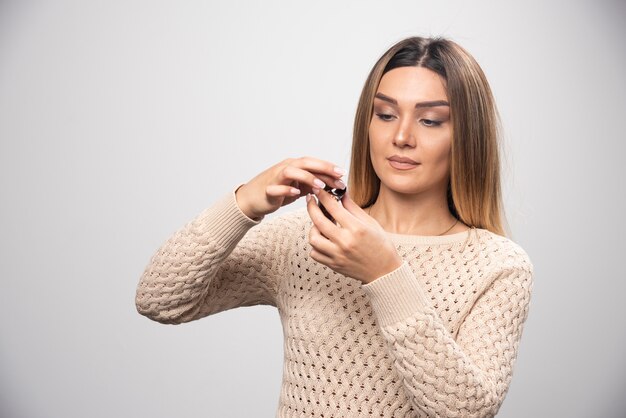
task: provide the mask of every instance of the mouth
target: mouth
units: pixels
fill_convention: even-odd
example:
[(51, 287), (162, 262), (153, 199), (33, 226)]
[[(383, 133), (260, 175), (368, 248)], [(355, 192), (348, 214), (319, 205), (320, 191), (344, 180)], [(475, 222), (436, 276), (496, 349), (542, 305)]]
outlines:
[(420, 163), (413, 163), (401, 162), (393, 160), (388, 160), (390, 165), (394, 168), (397, 169), (402, 170), (406, 170), (415, 168), (420, 165), (418, 164)]
[(389, 160), (403, 163), (418, 164), (418, 162), (406, 156), (396, 154), (389, 157), (388, 158)]

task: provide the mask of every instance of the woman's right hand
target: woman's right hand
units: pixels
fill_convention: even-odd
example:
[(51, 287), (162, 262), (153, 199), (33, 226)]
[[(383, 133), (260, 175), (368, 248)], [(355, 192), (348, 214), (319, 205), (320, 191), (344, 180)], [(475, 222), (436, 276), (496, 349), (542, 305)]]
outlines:
[[(311, 157), (302, 157), (298, 158), (288, 158), (265, 170), (237, 189), (235, 193), (237, 203), (244, 214), (255, 220), (261, 220), (264, 216), (277, 210), (281, 207), (290, 204), (300, 197), (312, 192), (313, 187), (323, 189), (324, 185), (315, 183), (316, 179), (333, 188), (345, 188), (345, 184), (337, 183), (344, 173), (334, 171), (336, 164)], [(297, 193), (292, 192), (292, 188), (300, 189)]]

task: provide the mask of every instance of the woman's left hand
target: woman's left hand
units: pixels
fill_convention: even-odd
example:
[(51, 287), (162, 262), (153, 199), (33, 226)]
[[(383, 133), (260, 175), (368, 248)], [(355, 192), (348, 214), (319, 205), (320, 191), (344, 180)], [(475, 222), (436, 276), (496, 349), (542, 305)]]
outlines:
[(366, 284), (400, 267), (403, 261), (397, 252), (395, 246), (379, 223), (354, 202), (347, 191), (343, 196), (340, 203), (329, 193), (321, 188), (316, 194), (318, 199), (335, 220), (337, 224), (326, 218), (313, 197), (307, 202), (307, 210), (313, 223), (309, 235), (309, 242), (313, 248), (310, 254), (311, 258), (346, 276), (356, 279)]

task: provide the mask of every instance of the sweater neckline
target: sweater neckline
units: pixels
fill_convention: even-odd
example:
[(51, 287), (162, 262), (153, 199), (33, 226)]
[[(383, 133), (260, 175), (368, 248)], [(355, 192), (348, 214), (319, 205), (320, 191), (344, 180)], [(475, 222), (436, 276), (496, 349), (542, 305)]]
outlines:
[[(477, 228), (470, 228), (465, 231), (453, 234), (432, 236), (430, 235), (421, 235), (399, 234), (386, 231), (386, 233), (394, 243), (402, 244), (423, 245), (434, 245), (455, 243), (464, 242), (468, 239), (473, 229), (475, 229), (474, 233), (478, 233)], [(302, 213), (307, 216), (307, 222), (312, 222), (307, 212), (307, 208), (304, 207), (300, 209)]]
[(415, 244), (444, 244), (462, 242), (468, 238), (472, 230), (472, 227), (464, 231), (452, 234), (444, 235), (420, 235), (400, 234), (385, 231), (394, 243)]

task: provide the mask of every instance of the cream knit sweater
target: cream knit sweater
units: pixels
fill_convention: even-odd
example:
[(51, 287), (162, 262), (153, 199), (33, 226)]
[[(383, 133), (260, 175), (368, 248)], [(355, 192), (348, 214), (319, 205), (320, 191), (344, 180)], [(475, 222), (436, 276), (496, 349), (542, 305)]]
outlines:
[(136, 293), (136, 308), (140, 314), (164, 324), (180, 324), (238, 307), (266, 304), (278, 308), (284, 335), (284, 368), (277, 417), (486, 417), (497, 414), (508, 390), (529, 305), (533, 283), (533, 266), (524, 250), (511, 240), (480, 228), (444, 236), (419, 236), (388, 233), (404, 261), (399, 268), (367, 284), (338, 273), (309, 257), (308, 233), (312, 222), (305, 207), (271, 218), (254, 221), (242, 212), (234, 197), (240, 184), (177, 231), (155, 252), (140, 279)]

